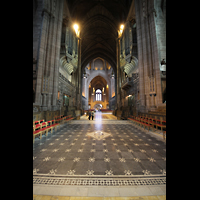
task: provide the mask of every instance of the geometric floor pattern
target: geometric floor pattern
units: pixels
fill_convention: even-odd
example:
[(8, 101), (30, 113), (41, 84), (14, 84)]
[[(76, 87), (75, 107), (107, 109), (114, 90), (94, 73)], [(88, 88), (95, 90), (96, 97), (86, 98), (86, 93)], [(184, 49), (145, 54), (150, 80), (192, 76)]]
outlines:
[(135, 127), (132, 123), (127, 120), (118, 120), (114, 119), (108, 114), (95, 113), (94, 121), (89, 121), (86, 117), (81, 118), (81, 120), (73, 120), (68, 124), (62, 125), (61, 129), (51, 135), (49, 132), (48, 136), (43, 136), (41, 140), (37, 139), (33, 145), (33, 184), (43, 184), (96, 185), (138, 185), (166, 184), (166, 143), (162, 139), (158, 139), (148, 132)]

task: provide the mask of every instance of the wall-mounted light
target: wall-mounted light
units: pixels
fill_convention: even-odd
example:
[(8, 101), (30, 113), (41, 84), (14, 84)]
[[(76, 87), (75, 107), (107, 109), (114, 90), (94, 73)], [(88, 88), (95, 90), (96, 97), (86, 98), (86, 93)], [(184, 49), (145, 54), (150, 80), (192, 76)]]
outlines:
[(93, 86), (93, 91), (92, 95), (94, 95), (95, 91), (95, 88)]
[(104, 96), (105, 95), (106, 95), (105, 91), (104, 90), (104, 86), (102, 90)]
[(123, 32), (124, 27), (123, 23), (121, 26), (120, 24), (120, 30), (118, 30), (118, 37), (121, 37)]
[(79, 26), (77, 24), (73, 24), (75, 25), (73, 26), (77, 37), (81, 36), (80, 35), (80, 33)]

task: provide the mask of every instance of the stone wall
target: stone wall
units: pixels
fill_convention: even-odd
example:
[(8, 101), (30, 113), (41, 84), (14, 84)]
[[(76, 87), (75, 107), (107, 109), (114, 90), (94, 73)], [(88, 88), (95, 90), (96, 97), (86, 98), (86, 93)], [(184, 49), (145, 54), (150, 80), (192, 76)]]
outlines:
[[(136, 23), (138, 47), (138, 55), (139, 77), (139, 81), (140, 103), (140, 111), (142, 112), (155, 111), (158, 106), (162, 105), (162, 91), (160, 66), (161, 60), (162, 55), (164, 58), (165, 53), (164, 37), (160, 37), (166, 35), (162, 30), (162, 34), (160, 34), (162, 29), (160, 26), (161, 20), (158, 18), (160, 10), (158, 8), (161, 4), (161, 0), (153, 1), (149, 1), (145, 0), (141, 1), (139, 0), (135, 0), (136, 8), (135, 6), (136, 12)], [(164, 43), (161, 46), (161, 40)]]
[[(69, 113), (75, 115), (75, 106), (77, 105), (78, 93), (78, 87), (80, 87), (77, 80), (81, 77), (77, 76), (79, 72), (75, 72), (78, 67), (78, 50), (78, 43), (73, 28), (66, 2), (63, 0), (47, 0), (45, 1), (39, 0), (37, 1), (33, 1), (33, 77), (33, 89), (34, 93), (33, 106), (33, 120), (44, 118), (46, 120), (53, 119), (55, 116), (60, 115), (60, 103), (61, 105), (61, 115)], [(63, 105), (63, 95), (68, 95), (69, 99), (69, 103), (68, 107)], [(60, 101), (59, 105), (58, 99)]]
[[(86, 109), (89, 99), (89, 85), (91, 81), (98, 74), (92, 75), (95, 71), (106, 80), (107, 84), (104, 88), (108, 85), (110, 91), (106, 95), (106, 101), (98, 102), (91, 101), (91, 108), (97, 103), (101, 103), (104, 109), (107, 109), (107, 104), (110, 102), (109, 108), (121, 110), (126, 109), (128, 105), (128, 95), (134, 95), (135, 101), (134, 107), (130, 112), (155, 112), (160, 110), (164, 110), (163, 97), (166, 90), (166, 66), (164, 72), (161, 66), (161, 60), (166, 58), (166, 0), (136, 0), (132, 1), (127, 19), (124, 25), (124, 32), (118, 39), (116, 43), (116, 69), (109, 67), (105, 60), (94, 59), (90, 65), (90, 70), (86, 68), (86, 74), (90, 75), (87, 80), (81, 80), (83, 72), (81, 69), (81, 40), (76, 36), (72, 26), (72, 21), (68, 10), (67, 1), (63, 0), (38, 0), (33, 2), (33, 89), (34, 93), (33, 114), (34, 119), (44, 118), (48, 120), (59, 114), (60, 108), (58, 101), (59, 99), (63, 107), (62, 100), (65, 94), (69, 96), (69, 105), (61, 109), (62, 114), (71, 113), (79, 115), (79, 111), (82, 103)], [(138, 73), (138, 78), (131, 88), (124, 90), (122, 88), (123, 81), (128, 77), (133, 77), (131, 76)], [(111, 78), (112, 69), (115, 73), (114, 79)], [(83, 87), (83, 95), (86, 99), (82, 100), (82, 85)]]
[(37, 28), (33, 34), (36, 38), (36, 30), (39, 35), (39, 40), (33, 44), (34, 52), (34, 56), (37, 57), (37, 76), (36, 87), (35, 100), (35, 104), (41, 106), (41, 111), (53, 110), (54, 111), (58, 109), (57, 101), (58, 89), (59, 64), (61, 35), (63, 11), (63, 0), (50, 2), (52, 1), (48, 0), (50, 1), (43, 1), (40, 6), (36, 9), (37, 16), (42, 16), (37, 21), (40, 28)]

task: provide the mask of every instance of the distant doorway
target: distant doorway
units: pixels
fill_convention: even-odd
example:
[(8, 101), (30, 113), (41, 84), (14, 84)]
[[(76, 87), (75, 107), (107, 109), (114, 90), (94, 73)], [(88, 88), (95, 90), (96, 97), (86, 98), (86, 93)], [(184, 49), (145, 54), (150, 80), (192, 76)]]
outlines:
[(94, 109), (98, 110), (99, 112), (103, 106), (101, 105), (103, 104), (96, 104), (94, 107)]

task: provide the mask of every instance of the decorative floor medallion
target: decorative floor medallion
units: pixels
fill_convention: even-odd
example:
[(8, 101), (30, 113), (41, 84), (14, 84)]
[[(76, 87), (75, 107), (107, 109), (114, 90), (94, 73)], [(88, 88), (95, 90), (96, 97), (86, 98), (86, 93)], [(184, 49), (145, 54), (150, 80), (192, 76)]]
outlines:
[(102, 140), (110, 136), (111, 136), (111, 134), (106, 132), (100, 131), (96, 131), (94, 132), (85, 134), (87, 135), (85, 136), (90, 136), (97, 140)]

